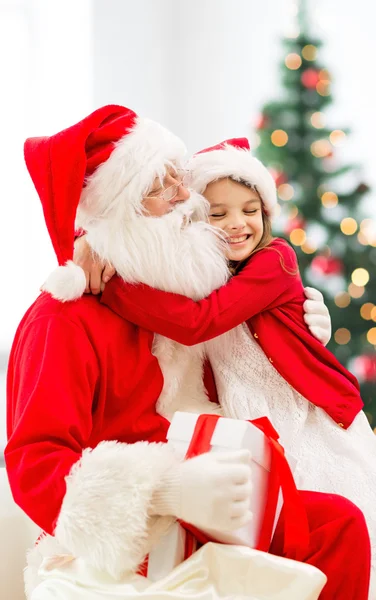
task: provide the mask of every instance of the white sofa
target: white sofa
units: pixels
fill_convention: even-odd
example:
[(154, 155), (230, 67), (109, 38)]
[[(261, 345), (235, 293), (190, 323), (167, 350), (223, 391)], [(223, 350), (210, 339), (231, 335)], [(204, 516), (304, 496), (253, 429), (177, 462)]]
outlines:
[(15, 503), (11, 493), (5, 468), (0, 468), (0, 600), (25, 600), (23, 581), (23, 570), (25, 566), (25, 558), (27, 549), (32, 547), (39, 534), (39, 529), (19, 508)]

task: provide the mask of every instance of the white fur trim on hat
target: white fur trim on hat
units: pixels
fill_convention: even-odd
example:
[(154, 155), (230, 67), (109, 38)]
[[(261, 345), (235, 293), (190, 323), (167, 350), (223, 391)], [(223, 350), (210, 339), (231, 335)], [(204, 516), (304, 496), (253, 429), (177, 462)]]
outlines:
[(82, 192), (76, 218), (76, 228), (82, 228), (87, 230), (92, 223), (105, 217), (116, 222), (141, 211), (142, 198), (148, 192), (156, 177), (163, 177), (167, 166), (173, 164), (180, 168), (187, 149), (181, 140), (161, 125), (151, 120), (138, 117), (132, 131), (128, 133), (115, 144), (115, 148), (108, 159), (98, 167), (88, 180)]
[(191, 187), (199, 193), (203, 193), (208, 185), (212, 182), (223, 178), (230, 177), (237, 181), (243, 181), (254, 187), (260, 195), (266, 211), (271, 215), (277, 203), (276, 190), (275, 183), (271, 174), (265, 166), (247, 150), (234, 147), (228, 144), (221, 149), (211, 150), (194, 155), (188, 162), (186, 166), (187, 170), (191, 173)]
[(70, 260), (63, 266), (56, 267), (49, 276), (41, 288), (41, 290), (49, 293), (56, 299), (63, 302), (76, 300), (82, 296), (86, 288), (86, 280), (85, 273), (81, 267), (77, 266), (74, 262)]

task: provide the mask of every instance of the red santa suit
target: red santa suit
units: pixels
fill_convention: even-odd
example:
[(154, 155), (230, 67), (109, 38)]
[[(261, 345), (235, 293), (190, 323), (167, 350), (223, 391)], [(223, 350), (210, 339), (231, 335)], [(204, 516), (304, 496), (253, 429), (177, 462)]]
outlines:
[[(164, 417), (174, 410), (169, 402), (176, 399), (172, 382), (195, 380), (181, 408), (187, 410), (211, 410), (201, 380), (202, 350), (195, 351), (193, 363), (184, 349), (160, 339), (155, 340), (152, 333), (125, 320), (92, 296), (69, 302), (59, 302), (80, 297), (86, 284), (83, 272), (69, 262), (47, 280), (44, 292), (21, 321), (12, 349), (8, 383), (8, 426), (9, 440), (5, 455), (9, 479), (15, 500), (47, 534), (30, 555), (30, 567), (43, 556), (66, 555), (80, 572), (59, 571), (59, 590), (69, 588), (70, 598), (94, 598), (97, 592), (71, 585), (84, 575), (98, 584), (100, 572), (115, 581), (134, 571), (173, 519), (157, 517), (150, 511), (153, 492), (176, 459), (164, 442), (168, 423)], [(122, 107), (105, 107), (69, 130), (68, 134), (27, 141), (25, 152), (28, 167), (42, 199), (47, 224), (61, 265), (72, 255), (74, 217), (79, 199), (76, 224), (85, 228), (93, 248), (106, 260), (111, 260), (124, 279), (174, 287), (199, 298), (222, 284), (227, 276), (227, 268), (215, 236), (203, 222), (185, 229), (193, 208), (184, 207), (163, 219), (149, 219), (146, 231), (137, 204), (157, 174), (161, 175), (166, 163), (179, 161), (182, 145), (171, 134)], [(340, 519), (347, 532), (347, 548), (356, 534), (359, 548), (356, 559), (364, 561), (364, 583), (349, 597), (363, 599), (367, 583), (368, 538), (361, 517), (354, 506), (336, 497), (328, 501), (336, 516), (328, 520), (322, 507), (311, 494), (306, 501), (311, 516), (312, 542), (306, 562), (327, 562), (334, 541), (325, 533)], [(170, 273), (139, 240), (163, 239), (167, 232), (196, 252), (170, 255), (175, 264)], [(50, 563), (38, 571), (45, 578), (35, 589), (34, 571), (29, 569), (28, 591), (32, 600), (54, 597), (49, 578)], [(339, 583), (332, 575), (328, 590), (353, 592), (354, 578), (348, 577)], [(163, 377), (177, 354), (183, 359), (170, 379)], [(280, 540), (283, 522), (278, 526), (272, 551), (282, 553)], [(133, 598), (145, 586), (138, 579), (129, 592)], [(142, 150), (143, 161), (132, 162), (135, 147)], [(166, 355), (157, 362), (158, 346)], [(111, 597), (105, 577), (106, 598)], [(187, 284), (189, 271), (194, 290)], [(245, 580), (243, 571), (239, 571), (239, 581)], [(83, 177), (89, 178), (82, 192)], [(72, 220), (70, 229), (61, 225)], [(358, 573), (357, 562), (352, 573)], [(163, 145), (163, 153), (155, 150)]]

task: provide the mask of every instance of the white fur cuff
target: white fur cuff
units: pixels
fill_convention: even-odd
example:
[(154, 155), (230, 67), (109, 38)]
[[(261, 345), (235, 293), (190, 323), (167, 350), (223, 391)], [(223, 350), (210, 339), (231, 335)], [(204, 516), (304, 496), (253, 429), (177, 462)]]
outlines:
[(151, 498), (161, 478), (176, 462), (171, 450), (166, 444), (161, 444), (141, 442), (129, 445), (116, 442), (103, 442), (94, 449), (85, 450), (81, 460), (75, 465), (66, 480), (67, 488), (54, 535), (59, 543), (75, 556), (84, 558), (91, 566), (106, 571), (115, 578), (121, 577), (125, 572), (137, 569), (156, 540), (156, 531), (163, 533), (172, 520), (168, 518), (150, 516)]

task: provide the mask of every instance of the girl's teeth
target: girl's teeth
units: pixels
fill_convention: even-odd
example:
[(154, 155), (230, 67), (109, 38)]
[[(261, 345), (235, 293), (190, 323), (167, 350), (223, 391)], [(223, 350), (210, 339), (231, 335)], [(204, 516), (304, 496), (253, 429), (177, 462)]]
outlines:
[(231, 238), (230, 241), (232, 243), (236, 243), (245, 241), (247, 238), (247, 236), (241, 236), (243, 237), (235, 238)]

